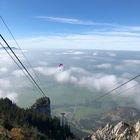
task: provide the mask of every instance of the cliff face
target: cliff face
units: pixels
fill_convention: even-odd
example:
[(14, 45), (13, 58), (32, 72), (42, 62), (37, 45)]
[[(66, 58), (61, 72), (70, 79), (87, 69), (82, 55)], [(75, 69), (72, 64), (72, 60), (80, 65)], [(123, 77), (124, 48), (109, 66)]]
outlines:
[(31, 109), (35, 110), (36, 112), (43, 113), (50, 117), (51, 115), (50, 103), (50, 99), (48, 97), (45, 97), (37, 99), (35, 103), (32, 105)]
[(108, 124), (104, 127), (99, 129), (91, 135), (83, 139), (86, 140), (140, 140), (140, 119), (138, 122), (133, 125), (130, 125), (124, 122), (120, 122), (116, 125), (115, 126)]

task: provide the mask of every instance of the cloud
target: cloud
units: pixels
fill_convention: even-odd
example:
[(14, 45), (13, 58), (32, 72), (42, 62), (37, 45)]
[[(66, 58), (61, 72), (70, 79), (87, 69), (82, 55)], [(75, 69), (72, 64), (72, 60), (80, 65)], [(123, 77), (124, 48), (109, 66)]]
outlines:
[[(140, 26), (130, 26), (115, 24), (105, 23), (101, 23), (95, 22), (91, 20), (84, 20), (76, 18), (67, 18), (48, 16), (36, 16), (35, 18), (48, 21), (55, 22), (71, 24), (75, 25), (93, 25), (94, 28), (90, 28), (90, 32), (88, 27), (84, 32), (80, 30), (71, 29), (71, 33), (63, 32), (56, 33), (55, 31), (51, 33), (51, 35), (37, 34), (30, 37), (18, 39), (17, 40), (22, 47), (28, 49), (33, 48), (31, 49), (46, 48), (56, 48), (81, 49), (88, 49), (117, 50), (140, 50)], [(14, 42), (13, 40), (9, 40), (10, 44), (14, 46)], [(94, 27), (96, 24), (97, 28)]]
[(131, 73), (135, 74), (133, 73), (138, 74), (139, 64), (140, 66), (140, 60), (136, 59), (124, 59), (126, 60), (122, 60), (121, 59), (120, 64), (115, 65), (114, 67), (116, 71), (122, 71), (126, 72), (126, 71), (130, 73)]
[(63, 54), (78, 55), (81, 55), (86, 53), (82, 51), (68, 50), (70, 51), (63, 52)]
[[(128, 97), (129, 96), (133, 97), (135, 95), (139, 92), (138, 88), (135, 86), (139, 84), (138, 83), (137, 81), (133, 81), (131, 82), (130, 82), (123, 87), (121, 92), (119, 92), (123, 95), (122, 96)], [(128, 80), (128, 79), (127, 78), (127, 80)], [(126, 80), (125, 79), (125, 81), (126, 81)]]
[(130, 65), (136, 65), (140, 64), (140, 60), (133, 59), (129, 59), (127, 60), (123, 60), (123, 63)]
[(76, 57), (72, 57), (71, 59), (78, 60), (82, 59), (80, 58), (82, 57), (74, 56)]
[(66, 71), (65, 71), (63, 72), (62, 72), (56, 75), (55, 77), (57, 82), (62, 83), (66, 83), (66, 82), (70, 83), (74, 83), (73, 84), (77, 82), (77, 78), (76, 77), (71, 75), (70, 72)]
[[(103, 30), (107, 29), (110, 31), (106, 32), (108, 35), (112, 35), (127, 36), (140, 36), (139, 31), (140, 33), (140, 26), (130, 26), (117, 24), (111, 23), (100, 22), (96, 22), (92, 20), (84, 20), (76, 18), (61, 17), (45, 16), (36, 16), (35, 18), (44, 20), (45, 21), (53, 22), (62, 23), (68, 24), (79, 25), (83, 25), (96, 26), (101, 28), (99, 29), (105, 29)], [(111, 30), (108, 29), (113, 29)], [(103, 33), (105, 32), (100, 32)]]
[[(27, 72), (24, 69), (21, 70), (21, 69), (17, 69), (12, 71), (12, 73), (11, 74), (19, 78), (21, 78), (21, 77), (26, 77), (26, 75), (28, 76)], [(35, 77), (34, 73), (31, 68), (27, 69), (29, 73), (32, 75), (32, 77)], [(24, 72), (23, 72), (24, 71)], [(26, 75), (25, 74), (26, 74)]]
[(77, 82), (77, 78), (75, 76), (71, 75), (71, 71), (73, 71), (76, 69), (68, 70), (63, 71), (62, 69), (54, 67), (48, 68), (50, 67), (38, 67), (36, 68), (35, 69), (35, 70), (46, 76), (53, 76), (53, 78), (57, 81), (55, 82), (62, 83), (73, 83), (73, 84)]
[(84, 54), (86, 53), (79, 51), (77, 51), (72, 54), (79, 55)]
[(25, 76), (25, 75), (22, 70), (15, 70), (11, 73), (15, 76), (18, 77)]
[(34, 69), (36, 70), (42, 74), (48, 76), (52, 76), (56, 82), (61, 83), (70, 83), (74, 85), (75, 86), (86, 88), (90, 90), (90, 91), (97, 90), (97, 91), (108, 90), (112, 88), (115, 83), (117, 83), (117, 77), (114, 75), (106, 75), (101, 73), (95, 74), (93, 74), (89, 72), (84, 69), (77, 67), (72, 67), (66, 70), (60, 71), (59, 70), (55, 68), (43, 67), (39, 67)]
[(42, 74), (47, 76), (51, 76), (57, 74), (59, 72), (59, 68), (55, 67), (47, 68), (49, 67), (38, 67), (34, 68), (34, 69)]
[(133, 76), (133, 75), (127, 72), (126, 72), (121, 75), (121, 76), (126, 79), (127, 78), (132, 78)]
[(136, 33), (140, 32), (140, 26), (127, 26), (119, 25), (117, 29), (120, 31), (129, 31), (131, 33), (137, 32)]
[(47, 66), (48, 64), (48, 62), (44, 61), (40, 61), (39, 60), (38, 65), (43, 66)]
[[(99, 96), (111, 90), (121, 84), (129, 80), (127, 76), (131, 77), (132, 75), (125, 73), (119, 77), (119, 76), (111, 74), (97, 73), (91, 73), (86, 70), (82, 68), (76, 67), (70, 67), (69, 69), (60, 71), (56, 70), (56, 68), (43, 67), (41, 68), (36, 68), (37, 71), (46, 76), (51, 76), (57, 83), (62, 84), (70, 84), (77, 87), (82, 88), (84, 88), (95, 94), (99, 93)], [(136, 101), (135, 96), (138, 92), (139, 91), (138, 88), (135, 88), (133, 87), (139, 83), (135, 80), (131, 82), (112, 93), (111, 94), (115, 99), (117, 94), (121, 95), (123, 97), (132, 97)]]
[(13, 62), (9, 56), (5, 51), (0, 51), (0, 58), (1, 62), (0, 60), (0, 65), (3, 66), (7, 65), (8, 66), (12, 64), (13, 64)]
[(80, 79), (78, 83), (79, 86), (81, 87), (85, 87), (91, 91), (101, 92), (110, 90), (114, 85), (115, 84), (117, 80), (116, 76), (112, 75), (104, 75), (100, 76), (96, 76), (88, 77), (84, 77), (80, 78)]
[(115, 54), (117, 53), (107, 52), (108, 55), (112, 57), (114, 57), (118, 54)]
[[(101, 27), (98, 29), (103, 29), (101, 30), (106, 31), (107, 29), (107, 34), (110, 35), (118, 35), (118, 34), (122, 36), (139, 36), (140, 34), (139, 35), (140, 30), (140, 26), (134, 26), (122, 25), (114, 23), (97, 22), (92, 20), (85, 20), (77, 18), (60, 17), (48, 16), (35, 16), (34, 18), (40, 19), (45, 21), (52, 22), (63, 23), (68, 24), (79, 25), (83, 25), (94, 26)], [(103, 33), (105, 32), (100, 32)]]
[(98, 55), (98, 52), (95, 52), (91, 55), (96, 56)]
[(5, 92), (1, 90), (0, 91), (0, 98), (5, 98), (6, 97), (13, 101), (13, 102), (17, 102), (18, 100), (18, 94), (14, 92)]
[(40, 36), (25, 38), (18, 40), (19, 43), (25, 48), (31, 49), (45, 48), (46, 48), (46, 45), (49, 50), (49, 48), (58, 49), (62, 48), (65, 49), (93, 49), (104, 50), (102, 49), (109, 50), (140, 50), (140, 37), (130, 36), (132, 37), (126, 36), (111, 36), (104, 34), (92, 34), (88, 33), (86, 34), (76, 34), (58, 35), (57, 34), (54, 36)]
[(15, 102), (19, 101), (18, 100), (18, 94), (14, 92), (8, 92), (6, 96), (7, 97), (11, 100)]
[(128, 27), (128, 30), (125, 30), (125, 26), (124, 28), (119, 27), (121, 28), (119, 28), (115, 29), (117, 28), (109, 29), (113, 31), (106, 31), (100, 32), (102, 31), (98, 32), (94, 32), (94, 31), (90, 33), (93, 33), (99, 35), (113, 36), (128, 37), (140, 37), (140, 30), (138, 30), (138, 32), (134, 30), (133, 32), (130, 27), (129, 29)]
[(96, 66), (97, 68), (104, 69), (108, 69), (112, 68), (112, 65), (108, 63), (104, 63), (106, 64), (101, 64)]
[(1, 77), (0, 82), (0, 87), (3, 88), (9, 88), (11, 84), (9, 80), (5, 79), (2, 79)]
[(116, 71), (124, 71), (125, 69), (126, 68), (122, 65), (121, 64), (114, 66), (114, 67)]
[[(114, 96), (115, 100), (118, 96), (123, 97), (127, 99), (132, 99), (130, 100), (135, 102), (137, 106), (140, 106), (140, 102), (137, 102), (140, 100), (140, 96), (139, 91), (140, 91), (140, 87), (138, 82), (134, 80), (135, 81), (132, 81), (125, 85), (121, 88), (117, 90), (117, 91), (112, 93), (113, 97), (112, 95), (113, 98)], [(125, 79), (124, 82), (128, 80), (129, 79)]]
[[(15, 67), (16, 65), (12, 59), (7, 53), (8, 52), (3, 51), (5, 50), (0, 50), (0, 58), (1, 62), (0, 60), (0, 66), (5, 68), (1, 69), (4, 73), (4, 70), (6, 72), (10, 66), (11, 67), (14, 63)], [(17, 50), (13, 52), (15, 52), (15, 53), (22, 62), (26, 61), (25, 60), (24, 56), (22, 54), (19, 50)], [(9, 51), (9, 53), (14, 59), (15, 61), (16, 59), (13, 54)]]
[(8, 68), (6, 67), (1, 67), (0, 70), (0, 74), (6, 73), (8, 70)]
[(75, 18), (69, 18), (59, 17), (45, 16), (37, 16), (34, 18), (42, 19), (46, 21), (54, 22), (63, 23), (69, 24), (80, 25), (91, 25), (89, 26), (94, 25), (105, 25), (108, 26), (106, 25), (111, 26), (114, 24), (103, 23), (99, 23), (88, 20), (83, 20)]
[(71, 67), (70, 66), (69, 71), (76, 73), (78, 76), (78, 74), (85, 75), (86, 75), (86, 76), (91, 74), (91, 73), (84, 69), (80, 67)]

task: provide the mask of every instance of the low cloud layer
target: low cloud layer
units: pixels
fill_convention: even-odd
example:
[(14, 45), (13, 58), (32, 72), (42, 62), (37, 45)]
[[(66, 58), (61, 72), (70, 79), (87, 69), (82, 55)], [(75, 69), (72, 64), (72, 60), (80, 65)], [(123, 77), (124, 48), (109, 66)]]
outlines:
[[(81, 88), (85, 88), (89, 90), (94, 93), (94, 92), (98, 92), (101, 94), (105, 93), (105, 92), (109, 91), (119, 85), (127, 81), (128, 79), (124, 77), (117, 77), (116, 75), (110, 74), (111, 75), (107, 74), (99, 73), (93, 74), (89, 72), (84, 69), (76, 67), (72, 67), (66, 70), (59, 70), (58, 68), (40, 67), (36, 67), (35, 70), (46, 76), (50, 76), (57, 82), (63, 84), (70, 83), (68, 84), (73, 84), (73, 86), (76, 86)], [(128, 89), (133, 87), (134, 85), (138, 84), (137, 81), (133, 81), (114, 93), (124, 91)], [(135, 89), (133, 89), (131, 90), (126, 92), (125, 95), (123, 92), (122, 96), (126, 96), (129, 95), (133, 96), (137, 93)], [(113, 92), (112, 95), (114, 94)]]
[(70, 51), (63, 52), (63, 54), (67, 54), (76, 55), (81, 55), (86, 53), (82, 51), (76, 51), (72, 50)]
[[(115, 88), (121, 84), (124, 83), (134, 76), (131, 75), (133, 74), (127, 73), (123, 73), (122, 75), (118, 76), (113, 74), (97, 73), (91, 73), (88, 71), (82, 68), (76, 67), (70, 67), (69, 69), (61, 70), (57, 69), (59, 68), (45, 67), (39, 67), (34, 69), (37, 71), (47, 78), (49, 76), (59, 84), (68, 84), (72, 86), (84, 89), (88, 91), (93, 94), (93, 96), (97, 95), (98, 93), (98, 97), (103, 95)], [(135, 103), (138, 106), (140, 106), (140, 103), (138, 102), (140, 98), (139, 90), (140, 92), (139, 82), (136, 80), (134, 80), (129, 83), (125, 85), (111, 93), (110, 94), (115, 101), (118, 97), (123, 99), (131, 99), (131, 101)], [(102, 68), (108, 68), (108, 66), (110, 67), (110, 65), (107, 65), (107, 67), (106, 66)], [(122, 103), (125, 104), (125, 103), (126, 102)]]
[(108, 63), (104, 64), (101, 64), (96, 66), (97, 68), (104, 69), (108, 69), (112, 68), (112, 65)]
[[(123, 35), (125, 36), (120, 35), (120, 31), (119, 33), (113, 36), (105, 32), (101, 33), (100, 32), (98, 33), (94, 32), (92, 33), (74, 34), (63, 34), (48, 35), (32, 36), (27, 38), (19, 39), (18, 42), (26, 49), (38, 49), (42, 48), (43, 49), (47, 47), (49, 49), (53, 48), (54, 49), (61, 49), (59, 48), (68, 49), (89, 49), (108, 50), (140, 50), (139, 48), (140, 44), (140, 40), (139, 36), (135, 36)], [(11, 42), (11, 45), (14, 45), (13, 41), (8, 41)], [(111, 55), (114, 56), (114, 54)]]
[[(122, 52), (106, 51), (101, 51), (95, 50), (91, 51), (87, 50), (72, 50), (67, 50), (55, 51), (57, 50), (49, 51), (43, 51), (42, 54), (39, 54), (39, 58), (37, 53), (31, 55), (34, 60), (32, 63), (34, 65), (34, 69), (38, 75), (41, 82), (41, 87), (46, 87), (48, 81), (55, 85), (62, 87), (69, 85), (69, 87), (74, 88), (78, 90), (85, 89), (82, 91), (87, 91), (87, 93), (101, 95), (109, 91), (118, 85), (120, 85), (139, 73), (139, 66), (140, 62), (138, 56), (135, 58), (135, 54), (130, 57), (126, 56), (122, 56)], [(3, 61), (0, 64), (0, 97), (8, 97), (14, 101), (18, 101), (19, 97), (17, 93), (33, 92), (33, 85), (30, 83), (21, 70), (19, 70), (13, 62), (9, 58), (6, 54), (2, 53), (1, 52), (0, 57)], [(123, 97), (130, 97), (137, 102), (138, 98), (140, 99), (140, 95), (138, 94), (139, 90), (139, 79), (136, 79), (125, 86), (111, 93), (115, 99), (116, 93)], [(64, 67), (58, 67), (60, 63), (64, 63)], [(32, 72), (30, 68), (28, 68), (32, 75), (36, 78)]]

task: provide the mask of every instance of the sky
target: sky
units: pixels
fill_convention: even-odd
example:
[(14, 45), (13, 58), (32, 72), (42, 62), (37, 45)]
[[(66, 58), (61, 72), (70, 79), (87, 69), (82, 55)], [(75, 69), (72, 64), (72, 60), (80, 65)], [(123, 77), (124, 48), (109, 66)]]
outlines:
[[(11, 0), (0, 0), (0, 14), (11, 30), (21, 48), (29, 50), (29, 54), (33, 53), (32, 49), (61, 49), (59, 48), (68, 49), (72, 49), (55, 55), (61, 57), (59, 56), (67, 54), (68, 56), (75, 49), (84, 49), (107, 50), (121, 50), (140, 51), (140, 10), (139, 6), (140, 4), (140, 0)], [(63, 81), (58, 79), (61, 78), (75, 85), (75, 79), (77, 78), (77, 85), (85, 83), (85, 88), (90, 88), (86, 86), (87, 81), (88, 79), (90, 84), (96, 81), (102, 85), (110, 80), (106, 79), (106, 75), (98, 75), (102, 77), (93, 78), (85, 79), (86, 76), (79, 80), (77, 77), (73, 77), (75, 74), (71, 68), (71, 64), (66, 70), (59, 75), (55, 72), (51, 75), (58, 83)], [(112, 71), (116, 68), (119, 72), (122, 67), (126, 66), (125, 72), (127, 70), (131, 71), (132, 66), (136, 70), (135, 75), (138, 72), (139, 68), (133, 66), (134, 65), (139, 66), (139, 58), (135, 59), (133, 58), (124, 60), (118, 67), (112, 66), (112, 63), (104, 62), (106, 63), (97, 64), (96, 68), (105, 70), (103, 69), (110, 68)], [(0, 20), (0, 32), (10, 45), (11, 46), (16, 47), (15, 43), (5, 27), (1, 19)], [(0, 54), (1, 61), (2, 65), (0, 69), (1, 75), (4, 76), (9, 72), (7, 67), (5, 65), (10, 64), (4, 59), (7, 59), (4, 54)], [(74, 57), (75, 62), (82, 57), (80, 52), (86, 53), (82, 51), (75, 50), (74, 54), (70, 55), (78, 55), (79, 57)], [(107, 74), (107, 77), (112, 78), (110, 83), (114, 83), (112, 81), (116, 81), (117, 76), (113, 77)], [(0, 79), (2, 84), (4, 81), (7, 86), (4, 90), (8, 87), (11, 81), (9, 80), (5, 81)], [(114, 55), (106, 59), (111, 60), (111, 57), (115, 58), (119, 62), (119, 57), (116, 57)], [(58, 64), (65, 60), (68, 57), (61, 59), (58, 58)], [(9, 89), (6, 94), (7, 96), (11, 96)], [(12, 95), (15, 97), (17, 96), (13, 89)], [(0, 96), (6, 93), (4, 92), (0, 90)], [(42, 62), (43, 66), (47, 59), (43, 58), (44, 61)], [(130, 55), (127, 51), (122, 55)], [(83, 57), (83, 60), (88, 60), (84, 58), (85, 57), (91, 57), (87, 55)], [(101, 54), (99, 58), (105, 59)], [(53, 71), (52, 66), (47, 66)], [(42, 69), (37, 69), (40, 74)], [(83, 64), (82, 60), (77, 64)], [(39, 57), (33, 57), (38, 60), (39, 60)], [(95, 53), (94, 55), (98, 58), (98, 55)], [(4, 43), (0, 38), (0, 42)], [(18, 71), (17, 75), (21, 73)], [(57, 58), (56, 56), (55, 60), (56, 62)], [(76, 65), (75, 67), (81, 67)], [(46, 69), (43, 71), (47, 72)], [(131, 73), (135, 73), (133, 71)], [(103, 77), (104, 79), (100, 78)]]
[[(21, 46), (21, 48), (32, 49), (46, 48), (53, 49), (65, 48), (66, 49), (92, 49), (115, 50), (140, 50), (140, 17), (139, 19), (140, 11), (140, 7), (139, 9), (140, 1), (138, 0), (35, 0), (11, 0), (13, 1), (5, 0), (0, 0), (0, 14), (8, 25), (17, 40)], [(3, 24), (0, 19), (0, 32), (8, 41), (13, 47), (15, 45)]]

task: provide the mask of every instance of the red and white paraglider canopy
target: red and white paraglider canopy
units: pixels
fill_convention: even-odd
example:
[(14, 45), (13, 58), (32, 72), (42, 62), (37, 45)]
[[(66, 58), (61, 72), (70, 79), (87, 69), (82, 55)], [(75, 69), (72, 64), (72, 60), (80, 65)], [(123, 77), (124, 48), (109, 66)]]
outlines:
[(59, 65), (59, 70), (62, 71), (64, 66), (61, 62)]
[(63, 64), (59, 64), (59, 67), (63, 67)]

